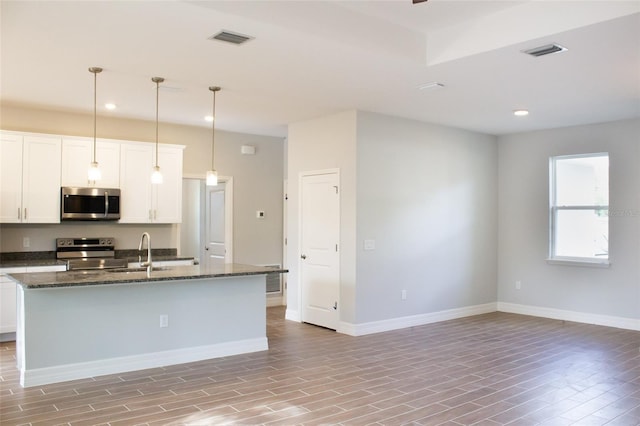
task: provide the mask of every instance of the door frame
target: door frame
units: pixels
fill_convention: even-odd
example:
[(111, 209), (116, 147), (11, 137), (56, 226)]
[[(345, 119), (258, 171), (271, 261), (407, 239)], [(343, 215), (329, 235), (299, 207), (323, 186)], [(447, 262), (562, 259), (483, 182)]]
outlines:
[(296, 259), (297, 263), (298, 277), (299, 286), (298, 293), (298, 303), (300, 315), (300, 322), (304, 322), (305, 318), (304, 312), (303, 297), (304, 291), (303, 287), (302, 264), (301, 254), (302, 248), (302, 227), (303, 223), (302, 216), (302, 203), (303, 177), (327, 174), (336, 174), (338, 182), (339, 194), (339, 211), (338, 240), (339, 249), (338, 264), (338, 288), (337, 301), (338, 307), (337, 311), (338, 319), (338, 323), (340, 323), (341, 302), (340, 298), (341, 290), (341, 254), (342, 250), (341, 231), (341, 177), (339, 168), (324, 169), (307, 171), (300, 172), (298, 178), (298, 235)]
[[(225, 191), (225, 244), (226, 248), (225, 259), (225, 263), (233, 263), (234, 254), (233, 256), (233, 177), (229, 176), (219, 176), (218, 178), (219, 182), (226, 184)], [(203, 211), (201, 212), (200, 223), (200, 237), (201, 241), (200, 248), (200, 259), (204, 259), (205, 252), (203, 242), (206, 235), (205, 222), (206, 224), (206, 208), (203, 204)], [(197, 179), (204, 182), (205, 178), (198, 174), (183, 174), (183, 179)], [(177, 241), (180, 242), (180, 226), (178, 226), (177, 237)]]

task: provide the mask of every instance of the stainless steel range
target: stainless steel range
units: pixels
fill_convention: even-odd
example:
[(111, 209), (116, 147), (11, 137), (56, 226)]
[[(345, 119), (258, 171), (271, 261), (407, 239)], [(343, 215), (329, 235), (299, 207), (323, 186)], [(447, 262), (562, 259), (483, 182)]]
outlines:
[(104, 237), (100, 238), (56, 238), (56, 258), (67, 261), (67, 270), (96, 269), (127, 268), (128, 264), (127, 259), (115, 259), (115, 239), (111, 237)]

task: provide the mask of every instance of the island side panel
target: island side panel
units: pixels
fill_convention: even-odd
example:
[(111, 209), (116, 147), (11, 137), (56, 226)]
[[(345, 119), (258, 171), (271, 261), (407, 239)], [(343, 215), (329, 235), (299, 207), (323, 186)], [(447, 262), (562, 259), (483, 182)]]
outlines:
[[(67, 377), (56, 373), (70, 366), (78, 370), (97, 361), (132, 359), (163, 358), (163, 354), (177, 352), (177, 361), (186, 353), (200, 351), (202, 347), (214, 348), (239, 342), (255, 342), (263, 339), (266, 350), (266, 320), (265, 275), (123, 284), (38, 289), (24, 289), (20, 292), (23, 312), (19, 345), (21, 376), (29, 377), (29, 371), (41, 372), (52, 377)], [(168, 315), (168, 327), (160, 328), (160, 315)], [(27, 380), (25, 386), (34, 385)], [(48, 379), (33, 379), (40, 382)]]

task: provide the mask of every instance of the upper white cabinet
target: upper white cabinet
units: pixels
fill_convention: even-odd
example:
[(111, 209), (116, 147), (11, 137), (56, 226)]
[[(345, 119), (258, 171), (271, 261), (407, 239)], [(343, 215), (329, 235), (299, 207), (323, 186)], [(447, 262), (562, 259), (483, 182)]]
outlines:
[(120, 188), (119, 170), (120, 156), (120, 143), (115, 141), (99, 140), (96, 141), (96, 157), (102, 176), (100, 180), (96, 181), (92, 181), (88, 180), (88, 169), (90, 164), (93, 160), (93, 139), (89, 138), (69, 137), (63, 137), (62, 144), (62, 165), (61, 186), (95, 187), (106, 188)]
[(121, 143), (120, 158), (121, 218), (119, 223), (181, 223), (181, 207), (183, 147), (170, 145), (160, 145), (158, 149), (158, 162), (163, 178), (163, 183), (155, 185), (150, 183), (150, 178), (155, 161), (155, 146), (151, 144), (135, 143)]
[(0, 132), (0, 223), (59, 223), (60, 216), (61, 138), (56, 136), (43, 135), (25, 135)]

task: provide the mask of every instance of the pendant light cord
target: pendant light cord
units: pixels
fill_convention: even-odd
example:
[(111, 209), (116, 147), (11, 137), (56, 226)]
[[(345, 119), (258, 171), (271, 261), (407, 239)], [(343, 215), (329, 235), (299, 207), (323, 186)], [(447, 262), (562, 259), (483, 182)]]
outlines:
[(103, 69), (99, 67), (91, 67), (88, 71), (94, 74), (94, 119), (93, 128), (94, 132), (93, 143), (93, 163), (96, 163), (96, 150), (97, 120), (97, 74), (103, 71)]
[(156, 167), (158, 167), (158, 118), (159, 114), (158, 113), (159, 109), (158, 104), (159, 106), (159, 86), (160, 80), (156, 78), (156, 127), (155, 131), (156, 145)]
[(214, 90), (213, 93), (213, 99), (212, 120), (212, 164), (212, 170), (215, 170), (214, 165), (214, 158), (215, 136), (215, 124), (216, 116), (215, 112), (216, 108), (216, 90)]
[(209, 90), (213, 92), (212, 111), (212, 143), (211, 166), (211, 170), (213, 171), (215, 170), (214, 165), (214, 158), (215, 136), (216, 112), (216, 92), (220, 91), (222, 87), (216, 86), (209, 86)]
[(94, 113), (93, 144), (93, 162), (96, 163), (96, 147), (97, 121), (97, 117), (96, 119), (97, 113), (97, 73), (94, 72)]

